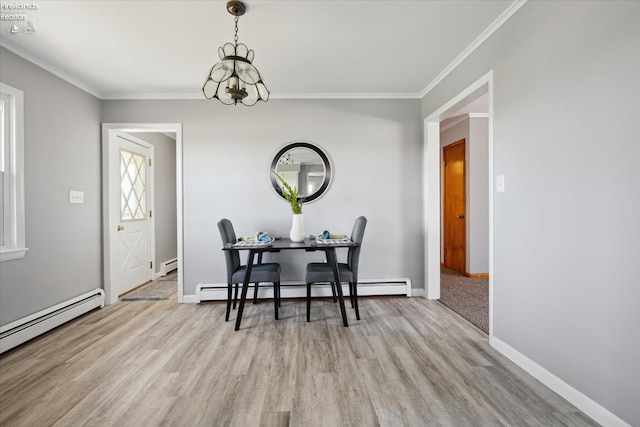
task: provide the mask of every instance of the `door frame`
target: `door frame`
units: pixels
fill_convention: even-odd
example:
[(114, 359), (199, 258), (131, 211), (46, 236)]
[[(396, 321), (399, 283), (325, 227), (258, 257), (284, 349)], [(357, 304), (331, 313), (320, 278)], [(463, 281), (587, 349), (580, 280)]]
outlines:
[(108, 226), (110, 203), (108, 187), (109, 183), (109, 138), (111, 133), (118, 132), (170, 132), (176, 134), (176, 175), (177, 237), (178, 277), (177, 283), (178, 302), (183, 303), (184, 293), (183, 279), (184, 275), (183, 266), (183, 182), (182, 159), (183, 148), (182, 139), (182, 123), (102, 123), (102, 190), (103, 212), (102, 224), (103, 232), (103, 286), (105, 293), (105, 303), (109, 305), (118, 301), (118, 296), (112, 283), (109, 251), (111, 242)]
[(424, 247), (425, 257), (424, 267), (425, 287), (425, 297), (429, 299), (440, 299), (441, 222), (441, 172), (440, 121), (469, 102), (470, 98), (480, 92), (488, 94), (488, 144), (489, 158), (488, 162), (489, 174), (489, 324), (489, 338), (493, 338), (494, 324), (493, 302), (494, 298), (494, 189), (493, 177), (494, 173), (493, 124), (493, 70), (491, 70), (437, 109), (424, 119), (423, 172), (423, 222), (425, 241)]

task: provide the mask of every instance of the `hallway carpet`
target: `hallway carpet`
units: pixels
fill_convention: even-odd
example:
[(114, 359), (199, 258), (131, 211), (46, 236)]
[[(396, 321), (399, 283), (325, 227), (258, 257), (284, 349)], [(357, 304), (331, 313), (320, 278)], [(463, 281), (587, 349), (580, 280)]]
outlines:
[(489, 330), (489, 293), (488, 278), (470, 278), (452, 270), (441, 267), (441, 285), (440, 302), (488, 334)]

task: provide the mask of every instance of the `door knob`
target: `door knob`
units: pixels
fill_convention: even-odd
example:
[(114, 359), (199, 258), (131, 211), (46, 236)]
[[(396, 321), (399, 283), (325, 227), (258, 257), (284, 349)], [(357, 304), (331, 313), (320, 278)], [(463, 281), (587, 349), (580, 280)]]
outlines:
[(464, 219), (465, 217), (463, 213), (462, 215), (458, 215), (457, 218), (460, 219)]
[(124, 230), (124, 226), (118, 225), (117, 227), (117, 231), (121, 231)]

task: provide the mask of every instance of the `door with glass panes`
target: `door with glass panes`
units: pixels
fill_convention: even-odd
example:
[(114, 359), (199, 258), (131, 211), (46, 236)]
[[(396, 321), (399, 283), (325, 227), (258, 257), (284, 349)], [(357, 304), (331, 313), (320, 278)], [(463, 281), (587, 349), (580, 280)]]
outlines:
[(111, 138), (109, 148), (110, 228), (110, 261), (112, 292), (116, 295), (120, 295), (152, 279), (152, 271), (150, 241), (151, 211), (149, 207), (150, 187), (150, 165), (151, 149), (142, 141), (124, 133), (117, 133)]

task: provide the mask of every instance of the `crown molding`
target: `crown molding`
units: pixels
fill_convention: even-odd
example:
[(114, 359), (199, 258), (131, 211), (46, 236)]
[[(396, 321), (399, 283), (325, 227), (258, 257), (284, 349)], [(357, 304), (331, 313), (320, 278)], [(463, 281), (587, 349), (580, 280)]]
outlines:
[(101, 96), (101, 100), (186, 100), (205, 99), (201, 92), (200, 94), (193, 93), (124, 93), (106, 93)]
[(76, 78), (32, 54), (24, 50), (11, 42), (8, 41), (4, 38), (0, 38), (0, 46), (7, 49), (15, 54), (49, 72), (82, 90), (100, 99), (103, 99), (100, 92)]
[[(325, 99), (329, 100), (350, 99), (421, 99), (418, 93), (331, 93), (326, 94), (320, 93), (297, 94), (277, 93), (272, 93), (269, 99), (293, 100)], [(101, 99), (106, 100), (206, 100), (200, 91), (192, 93), (121, 93), (112, 93), (102, 94)]]
[(514, 14), (529, 0), (516, 0), (484, 31), (451, 63), (420, 93), (420, 99), (425, 96), (438, 84), (445, 78), (492, 35), (496, 31)]
[(419, 99), (421, 98), (419, 93), (325, 93), (288, 94), (284, 93), (282, 94), (275, 94), (270, 97), (272, 99)]

